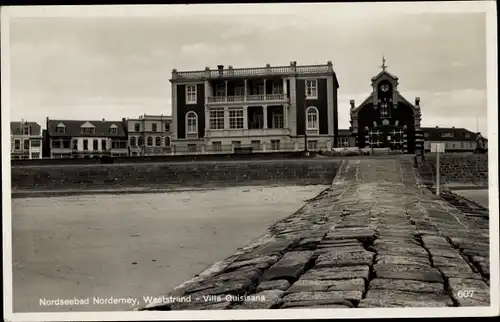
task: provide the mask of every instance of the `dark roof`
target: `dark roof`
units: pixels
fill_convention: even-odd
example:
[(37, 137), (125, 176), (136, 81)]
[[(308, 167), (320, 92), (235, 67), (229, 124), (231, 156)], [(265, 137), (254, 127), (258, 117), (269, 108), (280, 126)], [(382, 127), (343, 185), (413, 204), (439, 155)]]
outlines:
[[(48, 120), (48, 132), (50, 136), (83, 137), (81, 136), (90, 137), (125, 137), (126, 135), (125, 130), (123, 126), (122, 121), (106, 121), (98, 120), (100, 121), (84, 120), (85, 121), (77, 120)], [(95, 133), (91, 134), (81, 134), (81, 126), (88, 122), (95, 126)], [(64, 125), (66, 129), (64, 134), (57, 133), (56, 130), (57, 126), (61, 123)], [(117, 134), (110, 134), (110, 128), (113, 124), (117, 126)]]
[(34, 122), (24, 122), (18, 121), (20, 122), (10, 122), (10, 128), (13, 135), (22, 135), (23, 133), (23, 128), (24, 128), (23, 124), (26, 125), (30, 126), (30, 134), (33, 135), (41, 135), (41, 127), (38, 123)]
[[(421, 127), (422, 131), (424, 134), (424, 140), (429, 141), (476, 141), (477, 133), (468, 130), (464, 128), (457, 128), (427, 127)], [(442, 133), (453, 133), (453, 137), (442, 137)], [(482, 135), (485, 140), (487, 139)]]

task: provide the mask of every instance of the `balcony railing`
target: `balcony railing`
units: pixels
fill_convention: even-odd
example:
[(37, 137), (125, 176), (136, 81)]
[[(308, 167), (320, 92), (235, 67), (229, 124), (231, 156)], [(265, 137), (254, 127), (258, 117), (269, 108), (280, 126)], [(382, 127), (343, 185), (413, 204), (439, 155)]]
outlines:
[(263, 95), (265, 94), (261, 94), (257, 95), (237, 96), (216, 96), (208, 97), (208, 103), (223, 103), (244, 102), (268, 101), (284, 101), (288, 98), (283, 94), (271, 94)]
[(290, 135), (290, 129), (286, 128), (268, 128), (266, 129), (235, 129), (213, 130), (207, 130), (205, 136), (207, 138), (216, 138), (233, 137), (237, 137), (241, 136), (244, 137), (249, 136), (270, 135), (268, 136), (277, 135)]
[(172, 77), (174, 79), (198, 79), (222, 77), (243, 77), (254, 76), (277, 75), (304, 74), (326, 73), (333, 72), (333, 69), (331, 63), (324, 65), (286, 66), (246, 68), (241, 68), (235, 69), (231, 68), (220, 70), (189, 71), (181, 72), (174, 70)]

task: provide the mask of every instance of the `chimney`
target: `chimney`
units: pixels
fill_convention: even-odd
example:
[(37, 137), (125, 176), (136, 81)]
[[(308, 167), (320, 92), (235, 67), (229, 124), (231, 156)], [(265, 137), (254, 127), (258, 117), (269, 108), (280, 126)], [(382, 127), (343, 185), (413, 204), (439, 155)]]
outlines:
[(415, 105), (419, 106), (420, 101), (420, 97), (416, 97), (415, 100)]
[(102, 122), (105, 122), (105, 118), (102, 118)]
[(223, 75), (224, 65), (218, 65), (217, 68), (218, 66), (219, 75), (221, 76)]

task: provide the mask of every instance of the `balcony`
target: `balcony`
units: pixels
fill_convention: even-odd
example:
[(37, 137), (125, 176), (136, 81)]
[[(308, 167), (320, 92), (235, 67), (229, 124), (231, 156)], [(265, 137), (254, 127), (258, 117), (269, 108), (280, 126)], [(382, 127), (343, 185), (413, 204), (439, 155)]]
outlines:
[(290, 129), (286, 128), (269, 128), (263, 129), (235, 129), (213, 130), (207, 130), (205, 134), (205, 138), (215, 138), (236, 137), (261, 136), (281, 136), (290, 135)]
[(288, 101), (288, 97), (284, 94), (257, 94), (259, 95), (235, 96), (214, 96), (208, 97), (208, 104), (219, 104), (223, 103), (225, 104), (238, 103), (236, 104), (245, 103), (285, 103)]

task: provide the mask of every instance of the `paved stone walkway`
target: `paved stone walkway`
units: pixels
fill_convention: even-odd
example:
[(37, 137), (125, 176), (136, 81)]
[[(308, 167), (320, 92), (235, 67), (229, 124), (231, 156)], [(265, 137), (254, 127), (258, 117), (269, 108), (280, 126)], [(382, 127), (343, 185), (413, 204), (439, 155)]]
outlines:
[(268, 235), (177, 288), (169, 295), (189, 297), (192, 302), (155, 305), (144, 308), (149, 310), (250, 309), (324, 307), (337, 308), (481, 306), (489, 306), (489, 246), (487, 218), (465, 213), (434, 195), (421, 184), (412, 167), (411, 160), (396, 158), (390, 159), (349, 160), (344, 161), (330, 189), (309, 202), (295, 214), (273, 226)]

